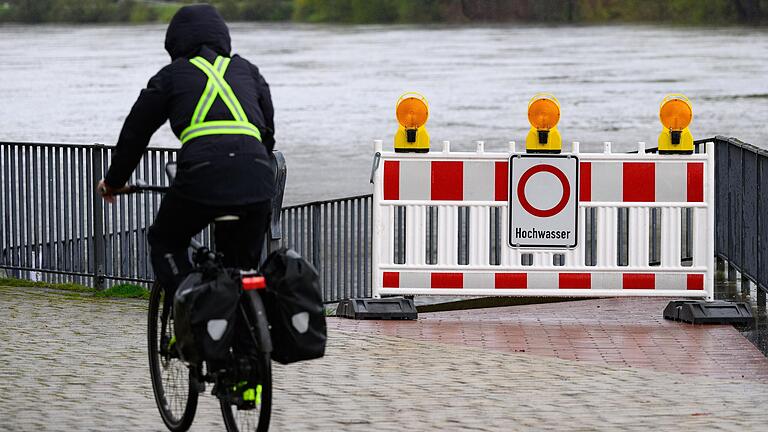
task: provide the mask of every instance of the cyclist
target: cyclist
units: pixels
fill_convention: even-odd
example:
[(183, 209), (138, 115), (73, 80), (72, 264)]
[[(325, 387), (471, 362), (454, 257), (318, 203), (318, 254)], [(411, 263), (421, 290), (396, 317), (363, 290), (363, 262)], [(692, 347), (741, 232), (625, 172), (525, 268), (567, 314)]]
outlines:
[[(216, 9), (208, 4), (181, 7), (169, 23), (164, 46), (173, 60), (149, 80), (147, 88), (142, 91), (125, 121), (107, 173), (97, 187), (104, 199), (114, 203), (114, 193), (123, 187), (138, 164), (153, 133), (168, 119), (173, 131), (182, 143), (177, 159), (177, 175), (163, 201), (148, 234), (152, 265), (158, 281), (172, 293), (192, 266), (187, 251), (190, 239), (217, 217), (228, 215), (239, 216), (239, 221), (216, 225), (217, 249), (237, 252), (225, 257), (224, 265), (248, 269), (257, 267), (270, 214), (270, 203), (275, 193), (273, 169), (270, 162), (270, 154), (274, 146), (273, 108), (269, 87), (257, 67), (238, 55), (230, 56), (230, 35), (227, 25)], [(236, 239), (236, 244), (222, 245), (224, 239)], [(226, 235), (225, 230), (232, 230), (236, 235)]]

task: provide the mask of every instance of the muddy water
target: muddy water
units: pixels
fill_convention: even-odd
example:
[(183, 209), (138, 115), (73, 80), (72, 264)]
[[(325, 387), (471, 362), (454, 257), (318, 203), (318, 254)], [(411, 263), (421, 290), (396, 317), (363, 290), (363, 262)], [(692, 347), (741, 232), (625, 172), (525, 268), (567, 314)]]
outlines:
[[(660, 129), (656, 115), (660, 99), (669, 92), (684, 92), (695, 102), (695, 116), (692, 130), (696, 138), (724, 134), (762, 145), (768, 132), (768, 31), (734, 28), (674, 29), (638, 26), (583, 27), (495, 27), (319, 26), (284, 24), (233, 24), (233, 49), (258, 64), (272, 87), (275, 105), (278, 146), (286, 154), (290, 168), (286, 203), (290, 203), (367, 193), (373, 139), (390, 141), (395, 128), (393, 103), (402, 92), (416, 89), (427, 95), (432, 106), (428, 127), (436, 147), (443, 140), (451, 140), (455, 149), (473, 149), (475, 140), (486, 140), (486, 150), (503, 149), (508, 139), (521, 141), (527, 131), (526, 104), (531, 95), (542, 90), (556, 93), (564, 107), (560, 127), (564, 141), (580, 140), (585, 150), (597, 150), (604, 140), (614, 141), (619, 150), (632, 148), (639, 139), (653, 144)], [(0, 96), (0, 141), (115, 142), (125, 115), (148, 78), (169, 60), (163, 49), (164, 25), (142, 26), (0, 26)], [(178, 146), (167, 125), (153, 139), (153, 146)]]

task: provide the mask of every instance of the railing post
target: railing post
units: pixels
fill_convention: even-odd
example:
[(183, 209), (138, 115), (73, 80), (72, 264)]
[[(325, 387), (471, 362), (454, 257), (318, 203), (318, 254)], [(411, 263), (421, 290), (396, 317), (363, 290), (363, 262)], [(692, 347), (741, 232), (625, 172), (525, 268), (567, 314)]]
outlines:
[(741, 276), (741, 292), (744, 297), (745, 297), (749, 296), (751, 287), (751, 283), (744, 273), (742, 273)]
[(276, 195), (272, 203), (272, 211), (269, 235), (267, 246), (267, 252), (270, 253), (278, 249), (282, 238), (282, 233), (280, 220), (287, 174), (287, 167), (285, 159), (281, 152), (277, 151), (272, 151), (272, 161), (275, 172), (275, 179)]
[(102, 197), (99, 194), (96, 187), (99, 181), (104, 175), (103, 159), (105, 148), (104, 144), (95, 144), (92, 149), (91, 158), (93, 186), (92, 190), (93, 196), (93, 212), (92, 216), (93, 224), (93, 237), (94, 287), (99, 290), (104, 289), (105, 275), (104, 209)]
[(311, 221), (312, 225), (311, 232), (311, 239), (312, 261), (313, 266), (319, 271), (321, 268), (321, 242), (320, 235), (322, 231), (321, 224), (321, 208), (319, 204), (313, 204), (311, 208)]

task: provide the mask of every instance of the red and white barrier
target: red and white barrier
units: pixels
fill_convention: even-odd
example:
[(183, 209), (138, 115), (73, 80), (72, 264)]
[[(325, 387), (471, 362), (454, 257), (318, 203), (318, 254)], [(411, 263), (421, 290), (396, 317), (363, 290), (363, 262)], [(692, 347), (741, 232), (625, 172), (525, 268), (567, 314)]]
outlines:
[[(444, 151), (424, 154), (381, 152), (381, 142), (376, 143), (382, 161), (374, 177), (373, 291), (376, 297), (384, 295), (416, 295), (615, 296), (713, 297), (714, 273), (714, 153), (710, 142), (705, 154), (681, 155), (645, 154), (642, 146), (637, 154), (612, 153), (608, 144), (604, 153), (579, 153), (576, 142), (572, 154), (579, 158), (577, 247), (565, 250), (513, 248), (502, 241), (498, 263), (490, 264), (491, 212), (500, 212), (500, 239), (508, 239), (509, 195), (509, 160), (512, 153), (485, 153), (479, 143), (477, 152), (449, 152), (447, 142)], [(469, 257), (467, 265), (458, 265), (459, 208), (469, 207)], [(650, 231), (650, 210), (657, 207), (661, 214), (660, 263), (649, 265)], [(684, 208), (692, 208), (692, 263), (681, 263), (681, 217)], [(595, 265), (585, 265), (585, 211), (596, 207)], [(628, 265), (618, 266), (618, 214), (620, 208), (628, 208)], [(405, 263), (395, 264), (395, 211), (397, 207), (405, 207)], [(427, 211), (429, 207), (437, 209), (437, 263), (427, 264)], [(532, 254), (532, 265), (523, 265), (523, 254)], [(555, 255), (563, 255), (563, 265), (553, 265)]]

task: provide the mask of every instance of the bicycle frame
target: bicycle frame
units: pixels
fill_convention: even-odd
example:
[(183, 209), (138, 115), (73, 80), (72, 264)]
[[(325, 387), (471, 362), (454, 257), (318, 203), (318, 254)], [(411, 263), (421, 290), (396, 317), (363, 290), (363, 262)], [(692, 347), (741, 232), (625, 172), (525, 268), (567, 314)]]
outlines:
[[(271, 353), (272, 345), (266, 311), (258, 290), (242, 290), (238, 312), (247, 324), (256, 346), (261, 353)], [(211, 250), (195, 239), (191, 237), (189, 246), (193, 253), (195, 267), (200, 267), (208, 260), (213, 261), (220, 259), (220, 255)], [(165, 186), (149, 185), (141, 183), (129, 185), (115, 192), (114, 195), (120, 195), (144, 192), (161, 193), (167, 192), (170, 188)], [(167, 299), (164, 303), (162, 312), (163, 325), (161, 329), (161, 340), (165, 337), (166, 333), (165, 323), (170, 312), (169, 303)], [(241, 277), (255, 276), (257, 273), (253, 271), (240, 271)], [(212, 382), (215, 378), (207, 374), (201, 377), (207, 382)], [(173, 177), (172, 170), (166, 167), (169, 177)], [(249, 318), (248, 310), (253, 311), (253, 316)], [(214, 224), (220, 222), (214, 220)]]

